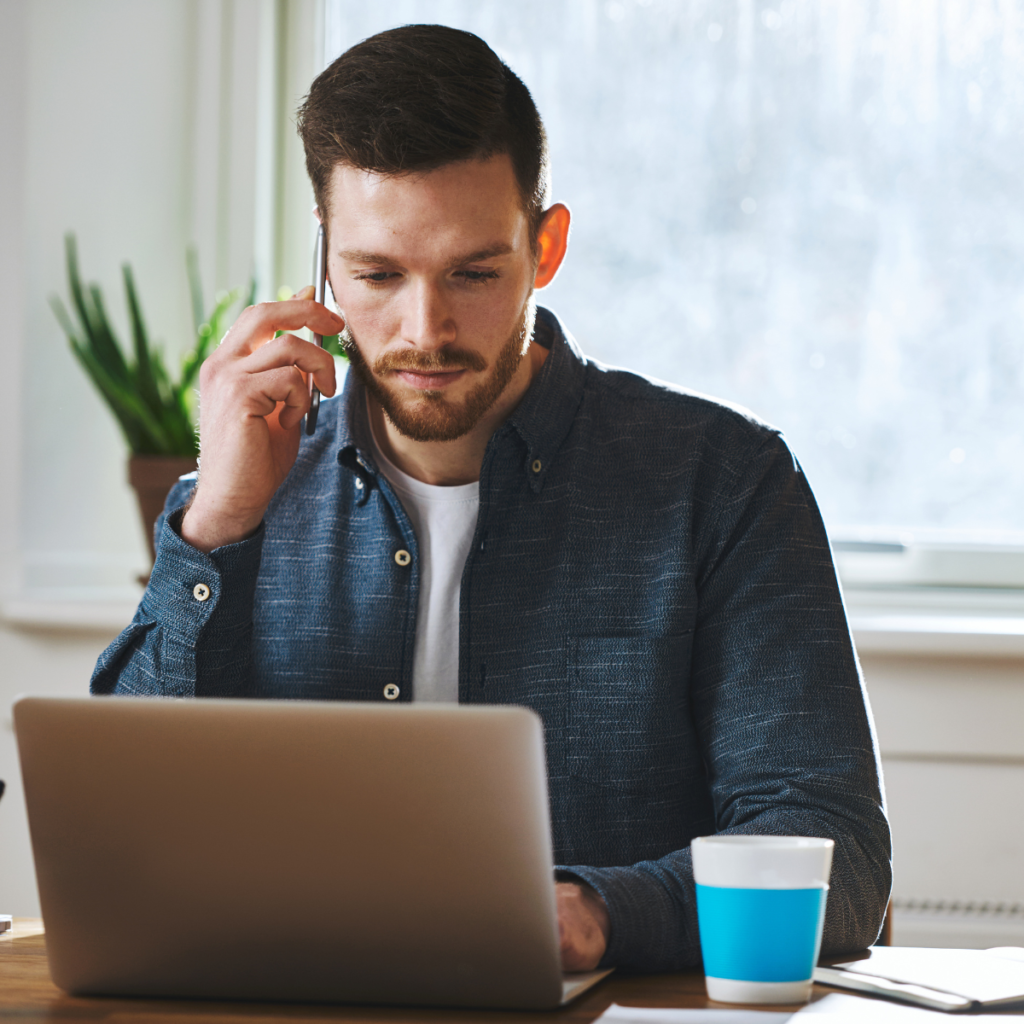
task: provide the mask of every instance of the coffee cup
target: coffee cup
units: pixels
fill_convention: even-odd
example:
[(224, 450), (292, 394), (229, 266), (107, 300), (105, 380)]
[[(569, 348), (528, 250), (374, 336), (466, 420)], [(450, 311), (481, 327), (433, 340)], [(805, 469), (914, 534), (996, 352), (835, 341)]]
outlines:
[(720, 835), (693, 839), (691, 847), (697, 898), (698, 921), (708, 997), (714, 1000), (733, 1003), (803, 1003), (810, 999), (812, 973), (819, 955), (834, 842), (829, 839), (788, 836)]

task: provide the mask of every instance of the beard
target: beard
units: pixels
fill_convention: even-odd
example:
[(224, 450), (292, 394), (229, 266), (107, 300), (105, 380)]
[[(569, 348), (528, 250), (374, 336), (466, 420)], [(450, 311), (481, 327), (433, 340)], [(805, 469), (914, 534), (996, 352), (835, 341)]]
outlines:
[(519, 322), (499, 351), (490, 371), (462, 400), (451, 401), (442, 390), (428, 390), (403, 393), (386, 382), (388, 375), (397, 370), (433, 372), (463, 369), (481, 373), (487, 369), (487, 361), (477, 352), (445, 347), (433, 353), (413, 349), (381, 354), (371, 366), (367, 363), (347, 323), (340, 337), (353, 368), (368, 392), (379, 404), (390, 421), (402, 435), (419, 442), (453, 441), (470, 432), (494, 405), (513, 379), (533, 337), (536, 309), (532, 294), (519, 317)]

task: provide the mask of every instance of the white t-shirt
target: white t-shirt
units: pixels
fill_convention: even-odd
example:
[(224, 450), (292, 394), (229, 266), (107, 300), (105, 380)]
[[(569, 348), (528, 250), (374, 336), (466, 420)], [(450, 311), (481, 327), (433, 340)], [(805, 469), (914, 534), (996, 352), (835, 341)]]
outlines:
[(479, 486), (477, 482), (455, 486), (430, 485), (415, 479), (394, 466), (382, 451), (371, 422), (375, 458), (382, 472), (398, 496), (412, 523), (418, 543), (420, 562), (420, 586), (414, 650), (413, 701), (458, 702), (459, 648), (459, 617), (461, 578), (476, 527), (479, 505)]

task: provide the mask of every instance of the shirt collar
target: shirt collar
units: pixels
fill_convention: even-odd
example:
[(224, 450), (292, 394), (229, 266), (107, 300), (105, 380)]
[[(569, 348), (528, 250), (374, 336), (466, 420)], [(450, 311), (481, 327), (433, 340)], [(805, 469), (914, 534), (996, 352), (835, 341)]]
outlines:
[(339, 462), (346, 464), (351, 460), (346, 458), (346, 453), (351, 453), (361, 464), (374, 472), (378, 471), (373, 455), (372, 437), (370, 433), (366, 392), (357, 374), (349, 365), (347, 370), (337, 413), (338, 425)]
[[(538, 307), (534, 335), (535, 342), (549, 349), (549, 355), (521, 401), (509, 418), (496, 432), (494, 440), (514, 429), (528, 449), (524, 469), (532, 489), (539, 492), (556, 453), (568, 433), (582, 398), (586, 361), (577, 344), (554, 313), (543, 307)], [(339, 461), (355, 469), (357, 464), (376, 473), (367, 412), (366, 392), (358, 376), (350, 369), (346, 376), (341, 398), (337, 404)]]
[(586, 361), (573, 337), (567, 332), (557, 316), (545, 307), (538, 307), (534, 337), (537, 342), (551, 351), (536, 378), (502, 429), (514, 428), (528, 448), (525, 469), (532, 491), (539, 492), (556, 453), (568, 433), (582, 398)]

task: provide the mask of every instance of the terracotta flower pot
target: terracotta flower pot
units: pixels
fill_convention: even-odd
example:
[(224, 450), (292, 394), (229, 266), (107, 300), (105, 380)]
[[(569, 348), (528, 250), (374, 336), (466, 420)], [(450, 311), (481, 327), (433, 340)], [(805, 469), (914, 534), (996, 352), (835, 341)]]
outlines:
[(154, 530), (156, 521), (163, 509), (167, 495), (180, 476), (195, 471), (198, 462), (193, 458), (186, 458), (166, 456), (133, 456), (128, 459), (128, 481), (135, 491), (149, 549), (151, 565), (155, 561)]

